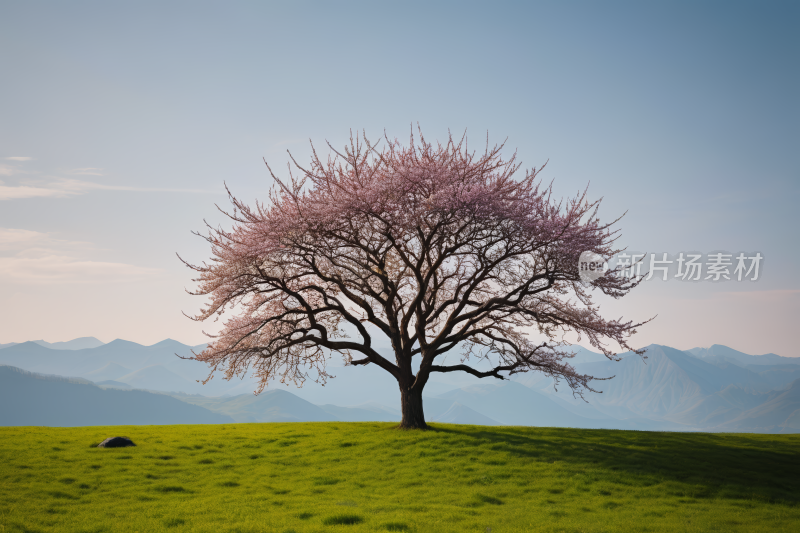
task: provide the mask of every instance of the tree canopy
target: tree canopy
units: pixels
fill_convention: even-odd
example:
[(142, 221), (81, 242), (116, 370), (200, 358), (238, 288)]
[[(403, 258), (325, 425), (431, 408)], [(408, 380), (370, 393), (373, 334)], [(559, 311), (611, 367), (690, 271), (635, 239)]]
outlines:
[[(432, 372), (458, 372), (503, 379), (516, 372), (539, 371), (567, 384), (578, 394), (591, 389), (592, 376), (576, 372), (564, 334), (574, 332), (613, 360), (616, 348), (629, 351), (628, 338), (640, 324), (602, 317), (590, 294), (595, 290), (619, 299), (639, 283), (613, 270), (591, 282), (581, 280), (578, 269), (579, 254), (589, 251), (607, 258), (615, 254), (616, 231), (597, 217), (599, 202), (587, 200), (585, 191), (570, 199), (554, 200), (551, 187), (542, 186), (536, 167), (520, 177), (516, 154), (504, 160), (501, 145), (470, 152), (465, 138), (434, 144), (412, 134), (408, 146), (387, 138), (375, 145), (365, 137), (352, 138), (343, 151), (334, 150), (323, 160), (314, 149), (309, 166), (294, 163), (286, 179), (280, 179), (267, 167), (276, 184), (265, 203), (246, 204), (230, 193), (232, 229), (208, 228), (212, 260), (192, 267), (198, 273), (196, 294), (209, 298), (194, 320), (223, 318), (222, 330), (196, 358), (229, 378), (251, 372), (260, 380), (259, 393), (272, 379), (302, 383), (311, 373), (326, 380), (325, 359), (331, 351), (342, 354), (351, 366), (374, 364), (393, 375), (399, 384), (403, 419), (400, 427), (425, 428), (422, 391)], [(378, 334), (390, 339), (393, 353), (378, 353), (374, 340)], [(441, 358), (451, 350), (460, 353), (459, 364), (442, 365)]]

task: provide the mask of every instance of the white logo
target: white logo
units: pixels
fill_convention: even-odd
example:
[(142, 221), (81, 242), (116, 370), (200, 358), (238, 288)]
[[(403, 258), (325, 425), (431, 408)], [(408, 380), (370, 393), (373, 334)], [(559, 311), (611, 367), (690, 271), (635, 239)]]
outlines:
[(590, 282), (596, 280), (603, 276), (609, 269), (609, 265), (602, 256), (590, 251), (586, 251), (580, 254), (578, 268), (580, 279), (586, 282)]

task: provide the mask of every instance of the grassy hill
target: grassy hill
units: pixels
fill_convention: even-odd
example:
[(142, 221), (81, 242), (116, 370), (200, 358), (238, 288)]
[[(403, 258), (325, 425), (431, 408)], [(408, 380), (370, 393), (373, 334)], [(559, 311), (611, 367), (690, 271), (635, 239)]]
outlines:
[[(389, 423), (327, 423), (311, 423), (59, 428), (0, 428), (0, 532), (64, 531), (115, 531), (302, 532), (343, 531), (490, 532), (556, 531), (573, 532), (638, 531), (796, 531), (800, 520), (800, 435), (697, 434), (539, 428), (436, 425), (432, 431), (398, 431)], [(135, 448), (101, 449), (89, 447), (108, 436), (127, 435), (139, 445)]]

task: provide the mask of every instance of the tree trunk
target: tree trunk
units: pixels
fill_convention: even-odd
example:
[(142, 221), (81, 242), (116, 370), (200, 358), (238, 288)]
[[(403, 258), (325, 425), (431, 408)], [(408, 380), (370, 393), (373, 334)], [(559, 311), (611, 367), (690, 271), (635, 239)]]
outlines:
[(402, 420), (399, 427), (403, 429), (427, 429), (428, 427), (425, 421), (423, 408), (422, 391), (422, 387), (416, 387), (408, 389), (400, 385), (401, 399)]

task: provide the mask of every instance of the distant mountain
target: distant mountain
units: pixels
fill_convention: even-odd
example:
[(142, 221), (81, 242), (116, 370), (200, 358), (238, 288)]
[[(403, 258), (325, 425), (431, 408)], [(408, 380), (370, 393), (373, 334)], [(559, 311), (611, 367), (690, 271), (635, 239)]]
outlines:
[(95, 382), (96, 385), (102, 388), (115, 388), (117, 389), (130, 390), (134, 388), (125, 383), (119, 382), (112, 380), (104, 380), (106, 381)]
[(710, 362), (729, 362), (744, 367), (748, 365), (782, 365), (787, 364), (796, 365), (800, 365), (800, 357), (784, 357), (771, 353), (763, 355), (750, 355), (733, 349), (726, 346), (716, 344), (708, 348), (696, 348), (686, 351), (697, 357)]
[[(34, 342), (24, 342), (0, 350), (0, 365), (8, 365), (22, 368), (26, 370), (45, 374), (66, 375), (76, 376), (78, 373), (66, 373), (70, 366), (63, 364), (75, 357), (79, 352), (53, 350), (42, 346)], [(104, 361), (98, 368), (106, 364)]]
[(94, 348), (104, 345), (103, 342), (93, 337), (80, 337), (82, 338), (77, 338), (70, 341), (50, 343), (43, 340), (38, 340), (32, 341), (47, 348), (55, 350), (74, 350)]
[[(354, 407), (343, 407), (330, 404), (319, 406), (310, 403), (283, 389), (273, 389), (256, 396), (250, 394), (237, 396), (230, 398), (215, 398), (193, 395), (176, 394), (174, 397), (183, 401), (206, 408), (212, 411), (229, 415), (237, 422), (274, 422), (349, 421), (377, 421), (400, 422), (400, 413), (375, 404), (365, 404)], [(498, 422), (458, 402), (442, 398), (424, 398), (427, 421), (479, 425), (499, 425)], [(516, 385), (526, 391), (524, 387)]]
[(246, 394), (230, 397), (211, 398), (197, 395), (175, 394), (174, 397), (182, 401), (203, 407), (215, 412), (230, 415), (236, 422), (301, 422), (324, 421), (385, 421), (389, 422), (400, 421), (400, 414), (375, 403), (367, 403), (354, 407), (343, 407), (329, 404), (318, 406), (304, 400), (284, 389), (272, 389), (264, 392), (257, 396)]
[[(39, 373), (82, 377), (95, 381), (113, 380), (126, 382), (135, 388), (170, 392), (201, 393), (209, 395), (236, 394), (251, 392), (255, 389), (255, 380), (248, 378), (242, 381), (225, 381), (218, 376), (206, 386), (196, 383), (208, 377), (209, 370), (207, 365), (198, 361), (182, 359), (177, 356), (192, 357), (192, 348), (170, 339), (148, 346), (118, 339), (98, 347), (74, 350), (54, 350), (33, 342), (20, 343), (0, 350), (0, 363)], [(158, 369), (143, 370), (156, 365)]]
[[(30, 341), (47, 348), (55, 350), (74, 350), (97, 347), (103, 345), (103, 342), (93, 337), (81, 337), (70, 341), (50, 343), (43, 340)], [(13, 343), (0, 344), (0, 349), (10, 347), (21, 343)]]
[(451, 399), (449, 400), (436, 397), (426, 396), (424, 391), (423, 394), (423, 408), (426, 420), (435, 420), (448, 411), (455, 402)]
[(192, 392), (198, 394), (203, 392), (201, 384), (190, 381), (169, 370), (161, 365), (151, 365), (115, 378), (115, 380), (129, 385), (134, 388), (139, 389), (173, 392)]
[(277, 383), (269, 387), (279, 387), (317, 405), (332, 404), (343, 406), (355, 406), (370, 401), (376, 402), (387, 406), (399, 407), (400, 401), (400, 392), (396, 380), (388, 373), (375, 365), (355, 366), (331, 366), (326, 370), (335, 377), (327, 380), (326, 384), (317, 383), (310, 379), (300, 388), (294, 386), (286, 387)]
[(241, 395), (230, 398), (211, 398), (202, 396), (186, 395), (177, 395), (176, 398), (191, 404), (201, 406), (209, 410), (228, 415), (238, 422), (294, 422), (333, 421), (337, 419), (319, 407), (304, 400), (287, 391), (280, 389), (266, 391), (259, 395)]
[(737, 416), (713, 428), (716, 431), (787, 433), (795, 433), (800, 432), (800, 380), (795, 380), (786, 390), (772, 392), (767, 400), (754, 407), (743, 412)]
[(84, 377), (95, 382), (109, 380), (114, 380), (132, 372), (130, 369), (113, 362), (110, 362), (98, 369), (84, 374)]
[[(497, 381), (460, 388), (437, 396), (437, 400), (445, 400), (460, 404), (500, 424), (558, 427), (641, 429), (641, 427), (624, 420), (616, 420), (610, 417), (603, 419), (590, 418), (579, 415), (563, 407), (556, 401), (547, 395), (512, 381), (496, 382)], [(434, 420), (443, 417), (445, 413), (433, 415)], [(428, 399), (424, 399), (424, 405), (428, 406)]]
[(0, 426), (75, 426), (185, 424), (207, 424), (233, 422), (231, 418), (178, 400), (169, 396), (141, 391), (127, 391), (101, 388), (83, 379), (57, 377), (31, 373), (15, 367), (0, 366)]
[(580, 372), (603, 378), (615, 376), (613, 380), (593, 382), (592, 386), (603, 393), (601, 395), (589, 394), (589, 402), (604, 408), (604, 412), (609, 413), (608, 407), (616, 407), (640, 416), (661, 418), (683, 424), (679, 414), (688, 411), (706, 397), (731, 385), (738, 385), (757, 390), (770, 390), (769, 384), (758, 374), (734, 365), (727, 365), (722, 368), (705, 362), (684, 352), (660, 345), (647, 346), (646, 360), (638, 357), (629, 357), (617, 362), (586, 363), (577, 367)]
[(338, 421), (359, 422), (374, 421), (397, 422), (401, 420), (400, 412), (392, 411), (382, 406), (372, 405), (369, 402), (361, 405), (352, 407), (342, 407), (330, 404), (327, 404), (319, 406), (322, 410), (334, 417)]
[[(607, 357), (601, 353), (594, 352), (578, 345), (574, 345), (569, 348), (575, 355), (571, 358), (565, 361), (574, 366), (586, 363), (609, 361)], [(540, 372), (531, 371), (526, 373), (515, 374), (512, 378), (512, 380), (528, 387), (538, 389), (546, 387), (552, 380), (547, 376)]]
[[(212, 396), (251, 394), (257, 387), (256, 379), (248, 376), (227, 381), (218, 374), (205, 385), (197, 384), (209, 376), (209, 367), (201, 362), (183, 359), (175, 356), (189, 357), (203, 349), (205, 345), (191, 347), (170, 339), (148, 346), (118, 339), (96, 348), (68, 351), (55, 351), (33, 342), (23, 343), (0, 350), (0, 363), (18, 367), (34, 372), (67, 376), (78, 376), (95, 381), (119, 380), (140, 389)], [(399, 405), (399, 389), (393, 377), (375, 365), (343, 367), (336, 356), (329, 361), (328, 372), (334, 376), (324, 385), (314, 382), (313, 376), (300, 388), (293, 386), (283, 388), (311, 403), (356, 406), (370, 401), (393, 407)], [(437, 376), (430, 380), (426, 388), (426, 394), (438, 394), (479, 380), (471, 376)], [(129, 369), (129, 373), (121, 374), (118, 367)], [(162, 367), (142, 372), (146, 367)]]
[(435, 418), (434, 422), (475, 425), (490, 425), (488, 426), (500, 425), (499, 423), (455, 401), (446, 412)]
[(748, 365), (744, 368), (757, 373), (774, 389), (781, 389), (785, 387), (790, 383), (800, 378), (800, 365), (786, 364), (780, 365)]
[[(575, 345), (576, 356), (570, 360), (578, 371), (599, 377), (617, 376), (613, 380), (592, 382), (602, 394), (585, 393), (585, 400), (574, 396), (563, 381), (555, 391), (553, 380), (535, 371), (516, 375), (510, 380), (479, 379), (466, 374), (434, 374), (425, 389), (424, 406), (427, 421), (447, 420), (475, 424), (503, 424), (653, 430), (708, 430), (715, 427), (728, 432), (753, 426), (749, 416), (757, 409), (777, 410), (773, 416), (780, 418), (788, 406), (771, 403), (800, 377), (800, 366), (795, 359), (769, 354), (754, 357), (719, 345), (687, 352), (657, 345), (647, 347), (647, 360), (630, 353), (620, 354), (621, 362), (610, 361), (600, 354)], [(205, 363), (185, 359), (206, 346), (189, 347), (169, 338), (150, 347), (119, 339), (97, 347), (69, 350), (55, 350), (32, 341), (0, 349), (0, 363), (39, 373), (78, 377), (98, 383), (103, 389), (138, 389), (167, 392), (180, 399), (241, 421), (335, 420), (350, 421), (399, 421), (399, 389), (393, 377), (374, 365), (346, 367), (335, 357), (329, 360), (328, 372), (334, 376), (324, 386), (310, 377), (302, 388), (271, 383), (264, 394), (253, 396), (257, 381), (249, 376), (225, 381), (220, 374), (205, 385), (197, 382), (208, 378), (209, 368)], [(793, 422), (782, 421), (755, 426), (754, 431), (791, 431)]]
[[(594, 382), (592, 386), (602, 392), (602, 395), (588, 394), (586, 399), (601, 412), (617, 417), (632, 416), (648, 419), (664, 427), (668, 423), (679, 424), (688, 429), (711, 431), (795, 431), (786, 419), (793, 413), (785, 404), (772, 403), (778, 397), (786, 398), (784, 390), (775, 390), (775, 384), (794, 375), (795, 365), (762, 366), (754, 365), (744, 368), (725, 360), (716, 359), (722, 350), (717, 347), (709, 358), (699, 358), (687, 353), (664, 346), (652, 345), (646, 348), (646, 361), (636, 357), (625, 358), (618, 363), (606, 362), (578, 365), (578, 371), (599, 377), (615, 376), (613, 380)], [(773, 421), (755, 423), (752, 418)], [(769, 369), (758, 374), (750, 369)], [(776, 372), (788, 372), (779, 377)]]
[(757, 393), (749, 392), (740, 386), (730, 385), (724, 389), (713, 393), (702, 398), (695, 404), (684, 411), (673, 414), (670, 418), (677, 419), (686, 424), (698, 428), (708, 428), (720, 425), (736, 418), (744, 412), (768, 401), (770, 397), (770, 393)]

